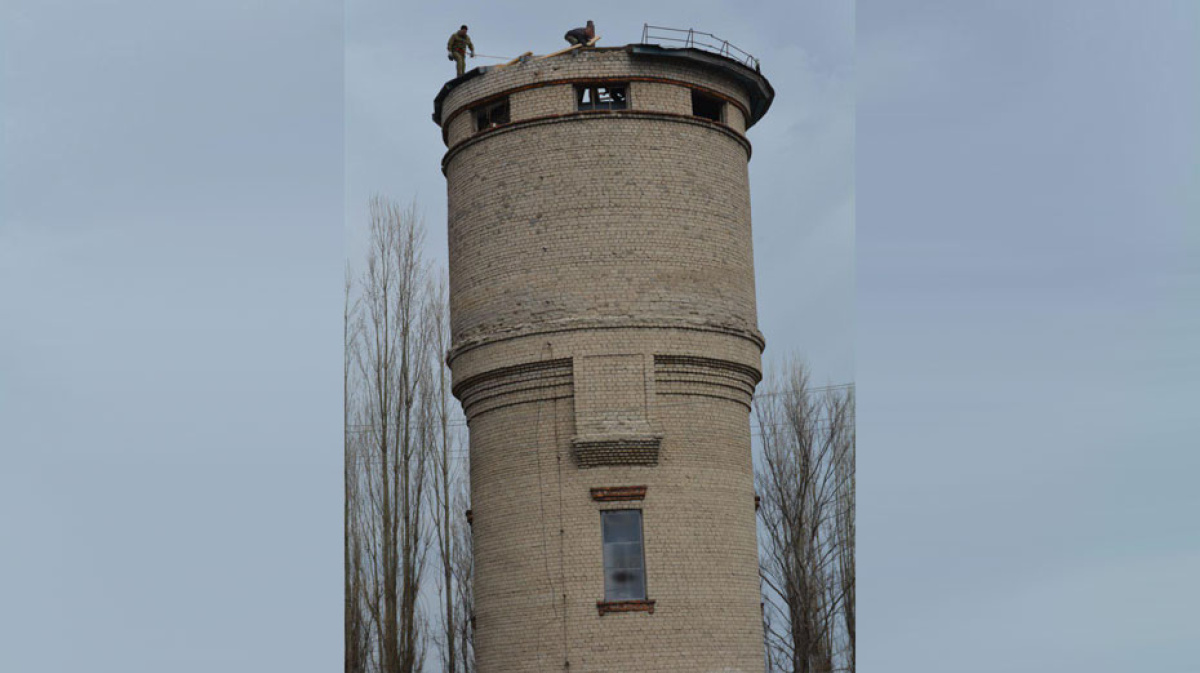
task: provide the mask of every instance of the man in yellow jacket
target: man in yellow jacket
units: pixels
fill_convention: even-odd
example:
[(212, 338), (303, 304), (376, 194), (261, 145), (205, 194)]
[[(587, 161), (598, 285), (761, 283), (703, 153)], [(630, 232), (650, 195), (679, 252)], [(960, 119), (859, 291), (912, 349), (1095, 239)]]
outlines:
[(462, 76), (465, 71), (465, 63), (466, 53), (469, 48), (471, 58), (475, 58), (475, 50), (472, 42), (467, 34), (468, 30), (468, 26), (464, 25), (460, 27), (461, 28), (450, 36), (447, 46), (449, 59), (455, 61), (456, 65), (456, 76)]

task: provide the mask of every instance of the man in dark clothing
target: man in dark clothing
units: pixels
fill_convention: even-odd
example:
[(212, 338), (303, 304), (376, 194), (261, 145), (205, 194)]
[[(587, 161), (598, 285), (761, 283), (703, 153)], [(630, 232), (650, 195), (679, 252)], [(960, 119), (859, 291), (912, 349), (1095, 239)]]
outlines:
[(472, 58), (476, 55), (473, 44), (467, 34), (468, 28), (465, 24), (457, 32), (453, 33), (449, 39), (447, 46), (449, 59), (455, 61), (456, 65), (456, 76), (462, 76), (465, 71), (465, 61), (467, 48)]
[(575, 28), (567, 32), (564, 37), (571, 45), (582, 45), (587, 46), (590, 41), (595, 37), (595, 28), (592, 20), (588, 20), (585, 27)]

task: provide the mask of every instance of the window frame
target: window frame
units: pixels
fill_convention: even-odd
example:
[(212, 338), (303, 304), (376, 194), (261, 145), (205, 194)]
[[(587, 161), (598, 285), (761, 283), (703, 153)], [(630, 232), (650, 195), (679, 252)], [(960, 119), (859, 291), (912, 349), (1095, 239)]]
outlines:
[[(630, 87), (628, 82), (599, 82), (601, 83), (575, 84), (576, 111), (589, 111), (600, 110), (621, 111), (630, 109)], [(611, 100), (605, 102), (600, 100), (601, 96), (601, 90), (621, 90), (624, 99), (619, 102)], [(590, 100), (585, 103), (584, 99), (585, 93)]]
[[(604, 581), (604, 603), (644, 602), (649, 600), (648, 575), (646, 565), (645, 542), (645, 522), (644, 511), (639, 508), (615, 508), (601, 510), (601, 531), (602, 561)], [(608, 542), (605, 538), (605, 517), (610, 515), (625, 512), (636, 512), (637, 527), (638, 531), (639, 569), (641, 573), (641, 595), (632, 597), (619, 597), (610, 593), (609, 580), (609, 570), (630, 569), (625, 567), (617, 568), (610, 568), (607, 561), (608, 554), (606, 552), (610, 544), (617, 545), (630, 543), (626, 542)]]
[[(505, 96), (501, 99), (479, 105), (471, 109), (471, 116), (475, 132), (484, 131), (511, 123), (511, 112), (509, 104), (509, 97)], [(501, 108), (503, 112), (503, 121), (492, 121), (493, 117)], [(482, 122), (486, 119), (487, 123)]]

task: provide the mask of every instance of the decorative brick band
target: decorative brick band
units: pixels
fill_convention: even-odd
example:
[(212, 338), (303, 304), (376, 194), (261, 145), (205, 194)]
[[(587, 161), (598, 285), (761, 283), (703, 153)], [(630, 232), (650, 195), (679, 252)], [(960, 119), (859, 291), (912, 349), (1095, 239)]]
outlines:
[(543, 87), (570, 84), (587, 86), (636, 82), (657, 83), (675, 85), (700, 92), (720, 99), (736, 107), (747, 120), (751, 119), (751, 113), (748, 107), (740, 101), (728, 95), (711, 88), (678, 79), (659, 77), (637, 76), (627, 76), (629, 77), (565, 78), (535, 82), (515, 87), (471, 101), (455, 109), (439, 124), (442, 128), (443, 142), (447, 141), (449, 127), (453, 120), (461, 114), (476, 107), (500, 100), (519, 92)]
[(628, 600), (626, 601), (605, 601), (597, 602), (597, 606), (599, 615), (603, 616), (610, 613), (645, 612), (654, 614), (655, 600)]
[(570, 357), (529, 363), (489, 370), (458, 383), (453, 389), (453, 394), (461, 401), (465, 414), (469, 420), (483, 413), (516, 404), (566, 398), (573, 394), (573, 371)]
[(657, 393), (663, 395), (693, 395), (722, 398), (750, 407), (755, 387), (761, 379), (761, 374), (757, 369), (740, 363), (710, 358), (681, 355), (655, 355), (655, 383)]
[(513, 328), (498, 329), (478, 328), (464, 334), (456, 335), (455, 341), (447, 356), (447, 362), (452, 367), (455, 359), (466, 352), (490, 344), (537, 335), (565, 333), (575, 331), (594, 331), (606, 329), (674, 329), (723, 334), (742, 338), (754, 344), (761, 353), (765, 347), (765, 339), (759, 331), (751, 326), (744, 327), (739, 325), (697, 321), (684, 318), (666, 318), (652, 319), (628, 317), (594, 319), (580, 318), (543, 322), (536, 325), (523, 325)]
[(577, 437), (572, 440), (572, 451), (577, 465), (581, 468), (608, 466), (628, 466), (632, 465), (647, 466), (657, 465), (662, 436), (653, 435), (651, 436), (605, 437), (599, 438)]
[(733, 139), (743, 148), (749, 161), (752, 154), (752, 145), (744, 136), (724, 123), (690, 115), (676, 113), (628, 110), (588, 110), (566, 113), (540, 116), (511, 122), (481, 131), (460, 141), (448, 149), (442, 160), (442, 171), (445, 176), (451, 160), (466, 147), (496, 136), (516, 130), (548, 124), (573, 122), (598, 119), (609, 120), (653, 120), (674, 122), (708, 128), (721, 132)]
[(591, 488), (590, 491), (591, 498), (595, 501), (603, 502), (644, 500), (648, 488), (644, 486), (627, 486)]

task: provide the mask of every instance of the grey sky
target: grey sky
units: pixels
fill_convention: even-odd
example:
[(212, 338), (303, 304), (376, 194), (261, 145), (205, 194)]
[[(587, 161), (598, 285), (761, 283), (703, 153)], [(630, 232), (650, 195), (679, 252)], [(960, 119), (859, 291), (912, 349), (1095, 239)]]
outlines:
[(1200, 5), (1189, 2), (861, 2), (858, 8), (858, 293), (860, 639), (864, 670), (993, 673), (1017, 671), (1150, 671), (1182, 673), (1200, 670), (1200, 545), (1197, 436), (1200, 306), (1197, 230), (1200, 217)]
[(0, 224), (0, 670), (121, 672), (253, 670), (328, 671), (340, 665), (340, 514), (342, 207), (342, 13), (340, 3), (211, 1), (91, 3), (13, 0), (3, 4), (3, 209)]
[(341, 659), (340, 492), (342, 220), (361, 222), (370, 193), (417, 199), (428, 217), (433, 254), (444, 261), (444, 184), (437, 165), (444, 148), (430, 117), (432, 97), (454, 70), (442, 53), (448, 32), (467, 22), (482, 55), (557, 50), (565, 29), (594, 18), (606, 45), (637, 41), (643, 22), (710, 30), (759, 56), (778, 94), (774, 109), (749, 133), (759, 311), (770, 354), (803, 354), (821, 381), (857, 380), (860, 400), (860, 657), (867, 671), (1194, 671), (1199, 660), (1196, 411), (1200, 322), (1200, 10), (1193, 2), (1092, 0), (973, 2), (632, 3), (438, 3), (301, 0), (86, 3), (8, 0), (2, 11), (4, 133), (0, 214), (0, 671), (332, 670)]

